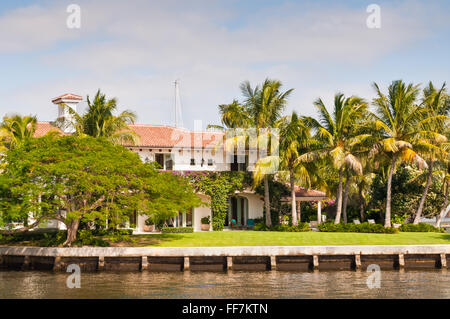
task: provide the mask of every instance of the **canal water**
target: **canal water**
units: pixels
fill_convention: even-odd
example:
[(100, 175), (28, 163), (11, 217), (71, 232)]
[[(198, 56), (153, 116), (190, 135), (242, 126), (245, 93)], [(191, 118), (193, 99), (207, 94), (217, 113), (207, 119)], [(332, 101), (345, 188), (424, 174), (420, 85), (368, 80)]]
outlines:
[[(443, 270), (415, 271), (381, 271), (379, 279), (380, 288), (369, 288), (367, 282), (371, 273), (360, 271), (283, 272), (279, 271), (250, 272), (246, 271), (212, 272), (106, 272), (81, 273), (81, 288), (68, 288), (66, 283), (70, 274), (39, 271), (0, 271), (0, 298), (180, 298), (185, 299), (194, 298), (340, 298), (450, 298), (450, 271)], [(373, 276), (369, 283), (373, 286)]]

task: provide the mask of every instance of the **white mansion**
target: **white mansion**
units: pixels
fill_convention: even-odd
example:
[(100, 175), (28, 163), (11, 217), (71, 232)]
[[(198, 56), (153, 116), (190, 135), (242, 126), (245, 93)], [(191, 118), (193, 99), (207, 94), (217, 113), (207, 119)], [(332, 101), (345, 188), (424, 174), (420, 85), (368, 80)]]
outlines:
[[(218, 132), (191, 131), (177, 127), (158, 125), (130, 125), (130, 129), (139, 136), (137, 145), (124, 145), (129, 149), (139, 154), (142, 161), (157, 161), (164, 170), (185, 171), (239, 171), (252, 170), (253, 166), (248, 160), (254, 156), (254, 150), (246, 150), (238, 155), (228, 155), (222, 142), (224, 133)], [(232, 218), (239, 224), (246, 225), (248, 220), (263, 217), (263, 198), (250, 189), (238, 192), (230, 198), (228, 216), (225, 227), (230, 228)], [(181, 227), (192, 226), (196, 232), (201, 230), (201, 219), (208, 216), (212, 217), (210, 208), (206, 206), (194, 208), (189, 212), (180, 213), (173, 221), (173, 225)], [(319, 214), (321, 201), (327, 198), (323, 192), (296, 187), (296, 193), (297, 201), (319, 201)], [(75, 109), (77, 104), (81, 101), (83, 97), (73, 94), (65, 94), (52, 100), (53, 103), (59, 106), (59, 112), (58, 117), (66, 116), (62, 103), (69, 105)], [(35, 134), (36, 138), (42, 136), (52, 130), (60, 130), (48, 122), (38, 122)], [(136, 226), (136, 232), (143, 232), (147, 216), (143, 215), (133, 216), (129, 223)], [(55, 221), (45, 226), (61, 228), (63, 225)], [(208, 195), (198, 194), (204, 203), (209, 201)]]

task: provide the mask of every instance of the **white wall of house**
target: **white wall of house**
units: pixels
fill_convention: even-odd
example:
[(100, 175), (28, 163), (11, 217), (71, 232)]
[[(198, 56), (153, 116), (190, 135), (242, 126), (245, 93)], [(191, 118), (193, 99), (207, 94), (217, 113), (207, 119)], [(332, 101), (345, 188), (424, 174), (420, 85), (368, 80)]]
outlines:
[[(194, 231), (201, 231), (201, 218), (209, 216), (211, 220), (212, 219), (212, 215), (211, 210), (209, 206), (201, 206), (193, 209), (193, 225)], [(210, 203), (210, 197), (206, 195), (200, 194), (198, 195), (203, 202)]]
[(248, 201), (248, 219), (252, 219), (259, 218), (263, 217), (263, 211), (264, 203), (260, 196), (261, 195), (244, 192), (235, 194), (242, 197), (246, 197)]

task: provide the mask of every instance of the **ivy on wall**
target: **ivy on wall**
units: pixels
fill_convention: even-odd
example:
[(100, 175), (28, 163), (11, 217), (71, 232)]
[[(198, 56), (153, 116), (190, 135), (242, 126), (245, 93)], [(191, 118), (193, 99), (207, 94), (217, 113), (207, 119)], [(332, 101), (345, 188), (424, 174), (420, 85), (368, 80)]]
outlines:
[(229, 203), (229, 196), (233, 195), (236, 191), (241, 191), (251, 185), (252, 183), (250, 174), (246, 172), (234, 172), (226, 171), (222, 172), (190, 171), (183, 172), (174, 172), (174, 174), (182, 175), (186, 177), (194, 188), (197, 193), (202, 193), (209, 196), (211, 200), (210, 205), (212, 213), (212, 226), (214, 231), (219, 231), (223, 230), (227, 214)]

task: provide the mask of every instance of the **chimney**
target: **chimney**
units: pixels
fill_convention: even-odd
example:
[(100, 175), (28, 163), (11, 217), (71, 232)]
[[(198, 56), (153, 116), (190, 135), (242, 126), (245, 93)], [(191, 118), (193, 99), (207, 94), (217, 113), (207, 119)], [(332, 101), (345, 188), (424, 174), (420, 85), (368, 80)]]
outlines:
[[(72, 116), (68, 113), (66, 108), (63, 106), (66, 105), (72, 108), (73, 110), (78, 111), (77, 108), (78, 103), (82, 102), (82, 97), (78, 95), (74, 94), (65, 94), (60, 96), (53, 99), (52, 98), (52, 103), (58, 106), (58, 115), (57, 119), (61, 119), (62, 118), (66, 119), (67, 123), (71, 122), (72, 118)], [(75, 131), (73, 126), (72, 125), (68, 125), (63, 131), (66, 133), (72, 133)]]

